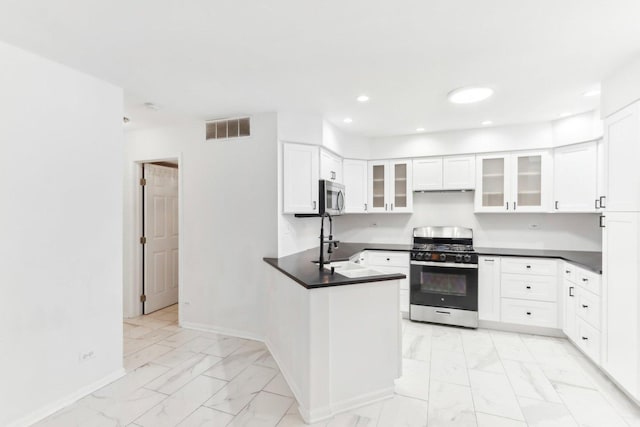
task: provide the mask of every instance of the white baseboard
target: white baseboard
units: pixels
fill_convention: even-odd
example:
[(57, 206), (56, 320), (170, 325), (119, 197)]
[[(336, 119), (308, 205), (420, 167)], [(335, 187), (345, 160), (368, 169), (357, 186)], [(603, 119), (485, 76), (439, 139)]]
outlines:
[(78, 400), (113, 382), (127, 374), (123, 367), (93, 383), (81, 388), (62, 398), (37, 410), (26, 416), (12, 422), (8, 427), (28, 427), (64, 408), (74, 403)]
[(221, 327), (207, 324), (196, 323), (192, 322), (180, 322), (180, 326), (187, 329), (191, 329), (204, 332), (216, 333), (218, 334), (253, 340), (262, 342), (266, 341), (264, 337), (252, 332), (238, 330)]

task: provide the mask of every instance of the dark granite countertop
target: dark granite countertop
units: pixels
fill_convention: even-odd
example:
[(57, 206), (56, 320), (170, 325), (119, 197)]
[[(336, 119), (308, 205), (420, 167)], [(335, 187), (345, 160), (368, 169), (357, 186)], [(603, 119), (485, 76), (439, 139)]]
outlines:
[[(387, 274), (350, 278), (337, 273), (332, 274), (327, 270), (320, 271), (314, 261), (318, 261), (319, 249), (318, 247), (280, 258), (263, 258), (266, 262), (306, 288), (310, 289), (334, 286), (348, 285), (379, 281), (397, 280), (406, 278), (405, 274)], [(347, 261), (352, 256), (364, 250), (397, 251), (409, 252), (413, 245), (389, 244), (353, 243), (340, 243), (338, 248), (332, 254), (331, 261)], [(325, 260), (329, 259), (325, 248)]]
[(528, 257), (541, 258), (555, 258), (562, 259), (582, 267), (598, 274), (602, 274), (602, 252), (576, 251), (539, 249), (521, 249), (499, 248), (493, 248), (473, 247), (481, 255), (506, 256)]

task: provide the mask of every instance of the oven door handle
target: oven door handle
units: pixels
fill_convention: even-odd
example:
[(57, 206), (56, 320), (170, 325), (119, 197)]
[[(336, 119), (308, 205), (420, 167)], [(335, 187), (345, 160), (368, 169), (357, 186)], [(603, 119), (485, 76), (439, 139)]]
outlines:
[(475, 264), (452, 263), (442, 262), (418, 261), (411, 261), (410, 264), (412, 265), (416, 265), (434, 267), (454, 268), (477, 269), (479, 265)]

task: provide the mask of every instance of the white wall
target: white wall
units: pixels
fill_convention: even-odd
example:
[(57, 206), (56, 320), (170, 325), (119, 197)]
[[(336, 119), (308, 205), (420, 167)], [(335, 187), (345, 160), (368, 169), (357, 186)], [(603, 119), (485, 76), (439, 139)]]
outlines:
[(605, 78), (602, 83), (601, 104), (601, 117), (605, 118), (628, 105), (640, 99), (640, 55), (631, 62), (616, 70)]
[[(136, 184), (136, 162), (156, 159), (180, 157), (181, 243), (180, 321), (184, 326), (216, 330), (244, 336), (262, 338), (264, 334), (265, 269), (270, 267), (261, 259), (266, 256), (277, 256), (278, 235), (277, 206), (277, 126), (275, 114), (260, 114), (251, 117), (251, 138), (205, 142), (204, 123), (197, 121), (176, 127), (131, 131), (126, 136), (125, 242), (136, 242), (134, 202), (138, 190)], [(136, 244), (127, 244), (128, 250), (125, 257), (125, 267), (128, 272), (135, 267)], [(127, 274), (125, 287), (130, 288), (135, 281), (135, 276)], [(133, 309), (138, 308), (133, 292)]]
[[(0, 349), (0, 425), (28, 425), (101, 384), (122, 374), (122, 94), (119, 88), (0, 42), (0, 157), (4, 160), (0, 172), (0, 193), (4, 199), (0, 211)], [(94, 357), (81, 364), (79, 354), (93, 352)]]
[[(335, 218), (334, 223), (336, 237), (342, 241), (361, 242), (411, 243), (413, 227), (433, 225), (453, 225), (474, 228), (474, 245), (480, 247), (493, 247), (601, 251), (601, 230), (598, 225), (598, 215), (591, 214), (473, 214), (473, 192), (444, 192), (442, 193), (414, 193), (414, 214), (382, 214), (346, 215)], [(538, 225), (538, 229), (529, 229), (532, 224)]]

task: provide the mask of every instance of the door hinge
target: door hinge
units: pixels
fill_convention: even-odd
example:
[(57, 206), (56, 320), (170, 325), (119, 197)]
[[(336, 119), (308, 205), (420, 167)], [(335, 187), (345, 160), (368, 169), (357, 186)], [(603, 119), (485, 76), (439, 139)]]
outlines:
[(141, 186), (145, 186), (147, 184), (147, 180), (145, 178), (141, 178), (140, 180), (140, 184)]
[(140, 237), (140, 244), (146, 244), (147, 242), (147, 240), (145, 236), (141, 236), (143, 237)]
[(143, 294), (141, 295), (140, 296), (140, 301), (142, 302), (146, 302), (146, 296), (147, 295)]

